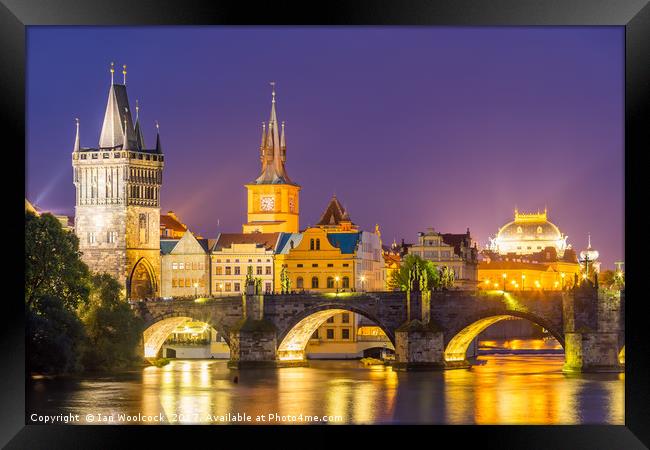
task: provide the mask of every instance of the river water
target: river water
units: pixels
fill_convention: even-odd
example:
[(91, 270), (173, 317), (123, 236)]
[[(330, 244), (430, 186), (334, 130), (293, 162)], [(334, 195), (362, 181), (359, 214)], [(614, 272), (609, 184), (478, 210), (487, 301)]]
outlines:
[(384, 366), (364, 366), (358, 361), (311, 361), (310, 367), (238, 371), (230, 371), (223, 360), (175, 360), (162, 368), (148, 367), (138, 371), (118, 375), (33, 381), (28, 388), (28, 420), (43, 421), (45, 416), (59, 417), (73, 415), (70, 423), (117, 424), (141, 423), (220, 424), (228, 423), (277, 424), (339, 423), (344, 424), (624, 424), (624, 374), (595, 374), (567, 375), (562, 373), (563, 355), (500, 355), (479, 355), (480, 364), (468, 369), (433, 372), (395, 372)]

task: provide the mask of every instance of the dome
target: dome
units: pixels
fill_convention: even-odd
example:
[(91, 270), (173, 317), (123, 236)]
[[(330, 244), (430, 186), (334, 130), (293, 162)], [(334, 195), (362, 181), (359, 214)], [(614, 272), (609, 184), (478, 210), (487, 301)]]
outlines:
[(521, 254), (530, 254), (539, 252), (543, 250), (547, 247), (554, 247), (557, 251), (558, 255), (562, 256), (566, 247), (566, 237), (562, 234), (557, 226), (548, 220), (546, 210), (542, 213), (520, 213), (515, 209), (514, 220), (506, 224), (499, 229), (494, 239), (492, 239), (490, 248), (495, 251), (502, 254), (512, 253)]

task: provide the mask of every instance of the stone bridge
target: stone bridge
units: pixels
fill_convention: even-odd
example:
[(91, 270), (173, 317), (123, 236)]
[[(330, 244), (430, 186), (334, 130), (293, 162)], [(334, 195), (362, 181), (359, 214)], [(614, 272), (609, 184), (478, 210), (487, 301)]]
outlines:
[(231, 368), (257, 367), (266, 365), (287, 366), (306, 364), (305, 349), (312, 334), (330, 317), (342, 312), (357, 313), (372, 321), (384, 331), (396, 349), (396, 360), (392, 367), (399, 370), (453, 368), (470, 367), (466, 357), (467, 348), (475, 337), (490, 325), (510, 317), (523, 318), (545, 328), (565, 349), (565, 371), (620, 371), (619, 354), (624, 345), (624, 335), (621, 302), (625, 295), (597, 290), (587, 283), (584, 287), (565, 292), (557, 291), (448, 291), (420, 292), (334, 293), (287, 295), (250, 295), (204, 299), (139, 302), (135, 308), (145, 321), (147, 327), (144, 333), (144, 355), (149, 358), (155, 357), (171, 331), (188, 319), (206, 322), (224, 338), (230, 347), (231, 358), (229, 364)]

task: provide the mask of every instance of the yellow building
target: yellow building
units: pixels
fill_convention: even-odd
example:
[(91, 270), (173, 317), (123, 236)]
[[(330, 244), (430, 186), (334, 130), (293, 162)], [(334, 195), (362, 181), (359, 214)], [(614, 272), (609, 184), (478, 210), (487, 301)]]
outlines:
[(179, 239), (160, 239), (161, 257), (161, 297), (196, 297), (209, 295), (210, 285), (210, 279), (208, 247), (208, 240), (196, 237), (192, 232), (187, 232)]
[(292, 233), (299, 232), (299, 196), (300, 186), (292, 181), (287, 174), (285, 167), (286, 157), (286, 149), (285, 130), (283, 121), (281, 132), (278, 128), (276, 109), (275, 89), (273, 89), (271, 112), (267, 131), (266, 126), (263, 122), (260, 150), (261, 173), (255, 181), (246, 185), (247, 191), (247, 223), (243, 225), (243, 233), (250, 233), (258, 232), (265, 233), (287, 232)]

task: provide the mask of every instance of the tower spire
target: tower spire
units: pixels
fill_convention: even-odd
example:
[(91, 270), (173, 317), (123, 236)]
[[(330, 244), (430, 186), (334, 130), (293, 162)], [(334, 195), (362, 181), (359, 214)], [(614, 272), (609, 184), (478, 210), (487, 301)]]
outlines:
[(126, 117), (128, 112), (125, 107), (124, 127), (122, 128), (124, 129), (123, 136), (123, 141), (122, 150), (130, 150), (128, 142), (127, 125), (127, 119)]
[(136, 98), (136, 121), (135, 126), (136, 144), (138, 149), (141, 150), (145, 148), (145, 144), (143, 135), (142, 128), (139, 121), (139, 102)]
[(155, 121), (156, 131), (157, 135), (156, 140), (156, 153), (162, 154), (162, 149), (160, 139), (159, 129), (159, 125), (158, 121)]
[(283, 163), (286, 159), (286, 155), (285, 157), (284, 151), (286, 148), (285, 129), (285, 123), (283, 120), (281, 123), (281, 133), (280, 146), (283, 151), (283, 156), (282, 154)]
[(74, 146), (73, 152), (78, 152), (80, 149), (80, 138), (79, 119), (77, 118), (75, 118), (76, 126), (76, 134)]
[(114, 83), (114, 62), (111, 62), (110, 67), (111, 81), (111, 85), (115, 84)]
[(123, 72), (122, 70), (123, 76), (123, 84), (126, 85), (126, 76), (127, 72), (126, 69), (127, 67), (125, 63), (123, 66)]

